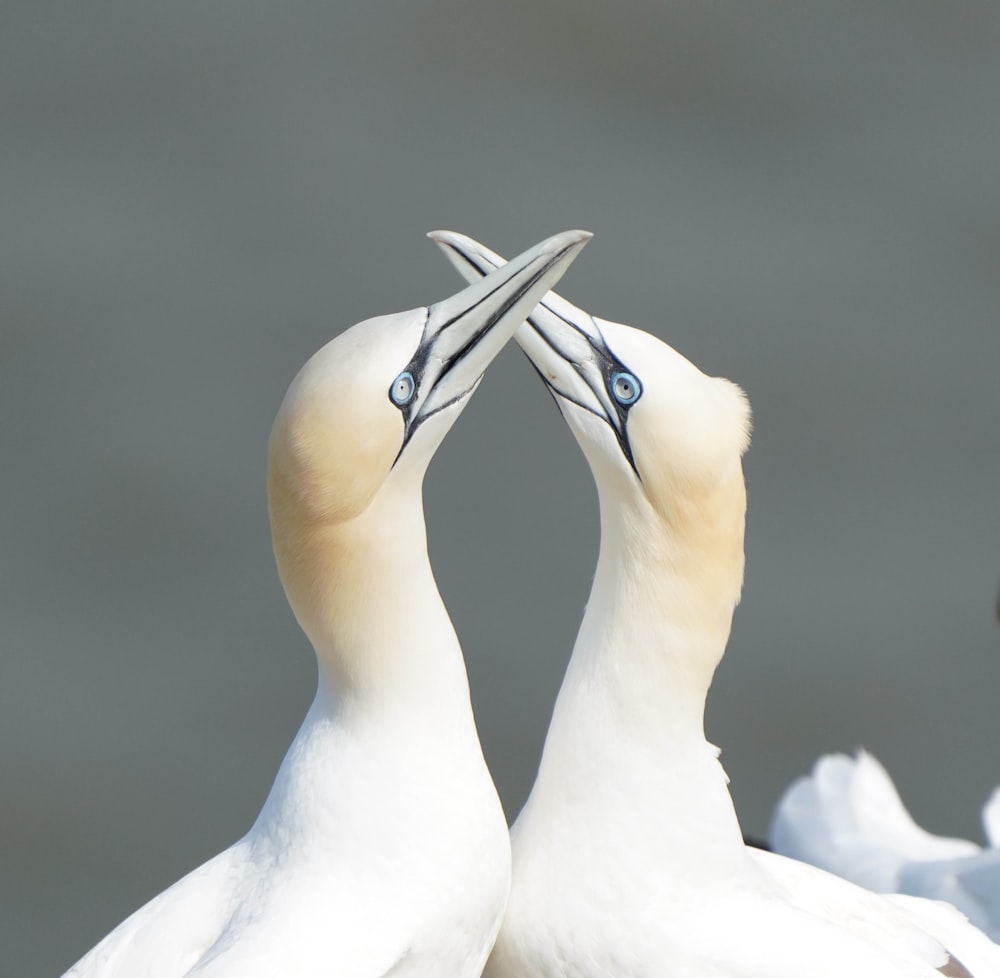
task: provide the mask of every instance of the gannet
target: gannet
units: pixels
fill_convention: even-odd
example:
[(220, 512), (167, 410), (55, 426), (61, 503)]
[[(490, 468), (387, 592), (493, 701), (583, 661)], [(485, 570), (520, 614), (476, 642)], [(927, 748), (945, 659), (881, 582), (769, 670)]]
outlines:
[[(741, 458), (749, 443), (750, 409), (742, 391), (729, 381), (708, 376), (663, 342), (638, 329), (597, 319), (551, 293), (514, 336), (540, 374), (588, 460), (600, 495), (601, 548), (590, 597), (552, 717), (534, 787), (512, 830), (513, 876), (510, 903), (485, 975), (489, 978), (897, 978), (1000, 975), (1000, 950), (950, 907), (877, 895), (809, 866), (745, 846), (717, 751), (703, 736), (703, 711), (711, 679), (724, 651), (743, 581), (746, 495)], [(470, 281), (503, 261), (471, 239), (448, 231), (430, 235)]]
[(917, 824), (903, 804), (888, 772), (870, 752), (859, 751), (855, 759), (843, 754), (825, 755), (816, 762), (811, 775), (799, 778), (786, 789), (775, 810), (770, 836), (774, 851), (820, 867), (879, 893), (902, 893), (948, 901), (995, 940), (1000, 940), (1000, 788), (995, 789), (982, 811), (982, 823), (989, 847), (985, 849), (969, 840), (932, 835)]
[(496, 934), (509, 889), (510, 851), (505, 817), (478, 743), (461, 649), (428, 564), (421, 484), (431, 457), (475, 390), (485, 369), (544, 292), (558, 280), (591, 235), (573, 230), (550, 238), (474, 286), (429, 307), (367, 320), (343, 332), (316, 353), (293, 380), (277, 415), (269, 441), (268, 496), (273, 545), (280, 578), (295, 617), (313, 645), (318, 663), (317, 695), (282, 764), (260, 815), (246, 836), (138, 910), (67, 972), (73, 978), (478, 978)]

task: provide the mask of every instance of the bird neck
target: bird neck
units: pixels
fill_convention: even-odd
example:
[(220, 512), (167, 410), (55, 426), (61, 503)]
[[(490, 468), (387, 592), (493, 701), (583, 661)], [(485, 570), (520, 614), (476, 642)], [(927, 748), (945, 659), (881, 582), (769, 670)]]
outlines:
[(273, 544), (281, 580), (296, 618), (313, 645), (318, 661), (320, 686), (342, 710), (353, 706), (421, 713), (447, 721), (458, 715), (471, 717), (467, 676), (458, 640), (439, 593), (429, 563), (420, 486), (397, 486), (389, 479), (364, 511), (349, 520), (334, 520), (307, 510), (277, 479), (272, 479), (269, 491)]
[(601, 547), (593, 585), (573, 655), (587, 673), (600, 674), (605, 687), (625, 706), (631, 719), (681, 742), (703, 739), (704, 704), (715, 670), (723, 656), (742, 585), (744, 562), (745, 488), (740, 470), (729, 480), (695, 492), (675, 492), (667, 512), (655, 512), (645, 498), (623, 505), (620, 499), (601, 499)]
[(683, 850), (694, 838), (711, 838), (721, 866), (742, 855), (742, 839), (717, 751), (704, 740), (703, 716), (707, 692), (726, 645), (742, 581), (745, 492), (741, 471), (733, 482), (697, 499), (674, 499), (669, 514), (655, 513), (647, 503), (634, 507), (602, 498), (602, 541), (594, 582), (570, 663), (556, 705), (535, 790), (530, 804), (571, 806), (585, 794), (588, 807), (607, 808), (608, 819), (634, 832), (656, 833), (662, 845), (682, 860)]

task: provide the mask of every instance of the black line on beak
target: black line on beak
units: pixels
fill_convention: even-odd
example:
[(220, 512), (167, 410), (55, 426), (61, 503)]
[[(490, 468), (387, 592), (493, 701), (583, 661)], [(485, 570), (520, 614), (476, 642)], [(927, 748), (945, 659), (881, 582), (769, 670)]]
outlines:
[[(610, 427), (614, 434), (621, 450), (640, 482), (642, 481), (628, 437), (626, 425), (627, 411), (611, 395), (610, 399), (615, 408), (620, 423), (616, 426), (605, 413), (581, 402), (555, 387), (529, 356), (529, 361), (558, 404), (559, 397), (569, 402), (601, 419)], [(565, 357), (533, 320), (529, 320), (532, 327), (545, 343), (565, 362), (571, 365), (589, 388), (597, 394), (587, 375), (576, 362)], [(601, 364), (601, 374), (607, 384), (614, 369), (609, 369), (609, 364), (617, 364), (626, 369), (616, 358), (609, 360), (610, 351), (604, 353), (595, 345), (595, 351)], [(566, 324), (576, 329), (571, 322)]]
[[(438, 328), (433, 337), (422, 339), (410, 361), (403, 369), (413, 375), (417, 393), (404, 413), (404, 437), (393, 466), (399, 459), (415, 433), (426, 420), (467, 396), (481, 380), (483, 372), (476, 376), (466, 388), (458, 392), (444, 404), (427, 413), (422, 413), (422, 406), (433, 391), (449, 374), (509, 312), (518, 301), (568, 252), (576, 246), (575, 242), (554, 254), (512, 294), (504, 302), (468, 339), (458, 350), (442, 361), (444, 367), (426, 392), (421, 389), (424, 370), (436, 343), (447, 329), (466, 317), (499, 291), (510, 285), (511, 279), (507, 279)], [(430, 316), (430, 306), (424, 326), (425, 335)]]
[[(600, 367), (608, 398), (615, 410), (618, 424), (613, 423), (610, 417), (555, 389), (538, 366), (528, 357), (529, 361), (557, 403), (560, 397), (600, 418), (612, 428), (621, 449), (637, 477), (641, 480), (627, 435), (626, 426), (628, 409), (617, 402), (611, 392), (611, 378), (615, 372), (629, 370), (611, 350), (592, 317), (591, 321), (600, 339), (600, 344), (587, 332), (543, 301), (541, 305), (553, 316), (583, 337), (594, 352)], [(588, 386), (594, 388), (580, 364), (567, 358), (539, 325), (535, 317), (529, 315), (526, 321), (557, 356), (565, 362), (570, 363)], [(464, 252), (448, 242), (440, 242), (479, 274), (485, 276), (488, 272)]]

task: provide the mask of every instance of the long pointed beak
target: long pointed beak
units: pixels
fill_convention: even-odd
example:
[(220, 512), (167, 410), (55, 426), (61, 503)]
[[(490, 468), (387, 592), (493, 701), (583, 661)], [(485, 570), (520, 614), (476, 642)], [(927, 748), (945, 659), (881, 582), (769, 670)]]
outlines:
[[(603, 419), (613, 430), (622, 449), (634, 469), (635, 465), (626, 430), (627, 410), (610, 396), (613, 377), (628, 370), (609, 347), (595, 318), (550, 290), (515, 334), (515, 338), (552, 393), (571, 402)], [(456, 232), (439, 230), (428, 235), (441, 249), (452, 264), (467, 281), (474, 281), (505, 265), (502, 257), (469, 237)]]
[(573, 229), (551, 237), (525, 252), (507, 264), (476, 277), (473, 284), (456, 295), (430, 306), (420, 343), (405, 371), (416, 385), (415, 395), (404, 411), (406, 429), (404, 446), (423, 421), (466, 396), (476, 387), (485, 370), (539, 300), (559, 279), (592, 236), (590, 232)]

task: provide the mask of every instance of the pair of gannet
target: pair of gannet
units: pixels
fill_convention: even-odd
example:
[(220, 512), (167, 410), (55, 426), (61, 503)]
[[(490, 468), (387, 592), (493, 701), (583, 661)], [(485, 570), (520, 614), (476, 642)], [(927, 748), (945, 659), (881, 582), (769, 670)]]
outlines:
[(70, 970), (67, 978), (478, 978), (495, 938), (510, 889), (510, 846), (505, 818), (479, 745), (461, 650), (428, 564), (421, 490), (426, 466), (493, 359), (548, 288), (557, 281), (591, 235), (577, 231), (554, 236), (479, 283), (436, 305), (362, 322), (339, 335), (311, 358), (293, 381), (278, 412), (269, 443), (268, 493), (273, 545), (281, 580), (298, 622), (312, 643), (318, 662), (318, 692), (255, 824), (244, 838), (176, 883), (127, 919)]
[(980, 812), (988, 847), (984, 848), (969, 840), (936, 836), (918, 826), (903, 804), (887, 771), (871, 754), (860, 750), (855, 758), (840, 754), (821, 756), (810, 775), (798, 779), (789, 786), (776, 807), (769, 837), (774, 850), (820, 867), (876, 892), (909, 894), (949, 901), (996, 941), (1000, 939), (1000, 787), (995, 789)]
[[(948, 906), (909, 898), (879, 896), (805, 864), (745, 846), (716, 749), (703, 736), (703, 710), (711, 679), (725, 648), (743, 580), (746, 494), (741, 458), (749, 443), (750, 409), (740, 389), (726, 380), (707, 376), (665, 343), (631, 327), (598, 319), (550, 294), (515, 336), (542, 377), (589, 462), (600, 496), (601, 546), (591, 594), (551, 721), (538, 774), (528, 801), (512, 829), (513, 874), (510, 900), (486, 978), (883, 978), (1000, 975), (1000, 948)], [(500, 257), (460, 234), (432, 234), (458, 269), (470, 280), (503, 264)]]
[[(248, 837), (141, 909), (69, 973), (79, 978), (200, 975), (214, 978), (474, 976), (485, 961), (500, 924), (509, 878), (503, 819), (476, 740), (460, 653), (427, 563), (419, 485), (427, 462), (497, 348), (557, 278), (588, 237), (579, 231), (556, 237), (508, 264), (466, 237), (439, 231), (434, 237), (468, 278), (485, 280), (438, 307), (355, 326), (315, 356), (289, 390), (271, 438), (270, 501), (275, 550), (285, 591), (320, 660), (319, 694)], [(485, 973), (492, 978), (924, 978), (1000, 975), (998, 949), (953, 910), (925, 902), (877, 896), (811, 867), (744, 847), (717, 751), (703, 739), (703, 702), (727, 640), (742, 583), (745, 490), (740, 459), (749, 441), (749, 407), (738, 387), (703, 373), (661, 341), (636, 329), (598, 320), (551, 294), (515, 335), (546, 384), (586, 455), (600, 492), (601, 549), (591, 597), (557, 703), (534, 789), (512, 832), (513, 872), (509, 904)]]

